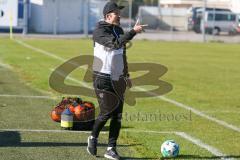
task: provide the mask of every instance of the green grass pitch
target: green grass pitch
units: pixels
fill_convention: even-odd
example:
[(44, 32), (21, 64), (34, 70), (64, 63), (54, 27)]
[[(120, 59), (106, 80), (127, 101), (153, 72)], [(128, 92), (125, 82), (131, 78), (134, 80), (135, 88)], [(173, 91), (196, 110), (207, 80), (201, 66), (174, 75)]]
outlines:
[[(93, 51), (92, 41), (88, 39), (50, 39), (18, 38), (16, 39), (33, 48), (27, 47), (5, 37), (0, 37), (0, 160), (13, 160), (44, 159), (48, 160), (67, 159), (97, 159), (88, 155), (86, 151), (86, 140), (89, 133), (69, 132), (47, 132), (49, 130), (60, 130), (60, 125), (51, 120), (49, 114), (54, 105), (58, 102), (63, 94), (58, 93), (49, 87), (49, 77), (53, 70), (64, 62), (47, 55), (42, 52), (50, 53), (62, 58), (66, 61), (71, 58), (81, 55), (92, 55)], [(197, 110), (206, 115), (240, 128), (240, 56), (239, 52), (240, 48), (239, 44), (201, 43), (173, 42), (143, 41), (133, 41), (133, 45), (128, 51), (128, 63), (158, 63), (167, 67), (169, 71), (160, 78), (173, 85), (173, 90), (164, 96), (170, 99), (180, 102)], [(174, 132), (183, 132), (216, 149), (227, 157), (240, 159), (240, 133), (196, 114), (189, 110), (184, 109), (155, 97), (150, 98), (138, 98), (135, 106), (124, 105), (123, 128), (119, 140), (119, 151), (124, 159), (161, 159), (160, 146), (166, 139), (174, 139), (180, 144), (180, 155), (175, 159), (220, 159), (220, 157), (203, 147), (175, 134), (143, 132), (140, 131)], [(106, 148), (108, 134), (100, 134), (99, 159), (104, 159), (103, 154)], [(162, 118), (152, 120), (146, 117), (154, 114), (169, 115), (185, 115), (181, 120)], [(84, 74), (84, 69), (78, 68), (70, 74), (71, 77), (81, 81)], [(49, 96), (51, 99), (43, 99), (27, 97), (10, 97), (5, 95), (16, 95)], [(83, 99), (90, 100), (96, 104), (96, 99), (79, 94)], [(141, 76), (141, 72), (130, 73), (134, 77)], [(70, 80), (66, 80), (66, 84), (80, 85)], [(30, 132), (32, 130), (45, 130), (46, 132)], [(4, 129), (15, 129), (12, 131), (4, 131)], [(1, 65), (6, 63), (10, 68)], [(148, 89), (152, 86), (141, 86)], [(141, 116), (136, 118), (137, 113)], [(22, 129), (30, 130), (24, 132)]]

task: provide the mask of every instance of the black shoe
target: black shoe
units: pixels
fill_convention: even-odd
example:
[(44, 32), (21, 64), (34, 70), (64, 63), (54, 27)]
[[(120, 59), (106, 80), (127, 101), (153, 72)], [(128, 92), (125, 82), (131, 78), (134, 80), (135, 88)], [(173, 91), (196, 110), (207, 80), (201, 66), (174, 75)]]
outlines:
[(109, 151), (108, 149), (104, 155), (105, 158), (115, 160), (120, 160), (120, 156), (118, 154), (116, 150), (116, 148), (112, 147)]
[(89, 136), (88, 139), (88, 144), (87, 149), (88, 153), (94, 156), (98, 155), (97, 154), (97, 138), (95, 138), (91, 136)]

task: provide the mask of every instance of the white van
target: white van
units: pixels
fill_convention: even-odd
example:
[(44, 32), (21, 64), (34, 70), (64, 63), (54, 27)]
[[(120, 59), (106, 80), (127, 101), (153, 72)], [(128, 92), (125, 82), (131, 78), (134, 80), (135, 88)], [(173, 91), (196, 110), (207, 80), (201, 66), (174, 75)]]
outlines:
[[(205, 14), (205, 18), (204, 16), (205, 22), (205, 29), (206, 33), (217, 35), (221, 33), (219, 32), (225, 32), (230, 33), (237, 28), (238, 28), (238, 15), (230, 11), (206, 11)], [(203, 20), (201, 23), (201, 32), (203, 28)]]

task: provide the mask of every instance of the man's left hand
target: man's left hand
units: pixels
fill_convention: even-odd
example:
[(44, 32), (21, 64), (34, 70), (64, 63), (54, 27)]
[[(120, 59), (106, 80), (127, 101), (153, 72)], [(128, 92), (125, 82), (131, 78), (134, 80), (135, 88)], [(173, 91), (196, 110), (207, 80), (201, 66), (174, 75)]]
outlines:
[(127, 87), (131, 88), (132, 86), (132, 82), (130, 78), (127, 78), (126, 81)]

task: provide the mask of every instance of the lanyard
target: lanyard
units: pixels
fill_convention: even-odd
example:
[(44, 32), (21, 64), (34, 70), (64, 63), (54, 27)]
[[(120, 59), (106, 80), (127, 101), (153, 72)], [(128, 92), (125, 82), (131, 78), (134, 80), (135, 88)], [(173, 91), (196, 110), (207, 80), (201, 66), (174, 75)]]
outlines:
[(117, 34), (115, 30), (115, 26), (114, 25), (113, 30), (114, 34), (116, 35), (117, 39), (120, 38), (118, 34)]

